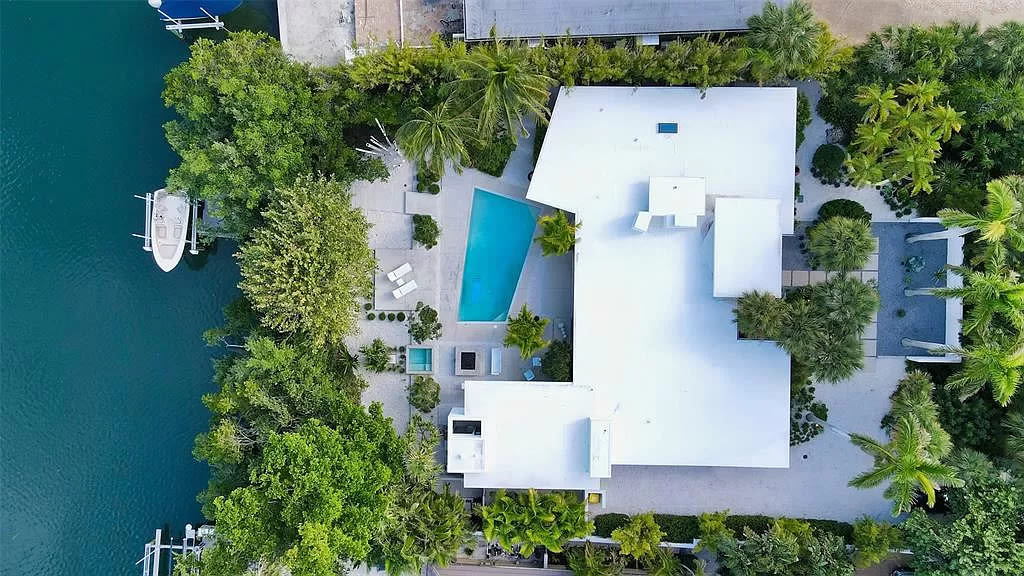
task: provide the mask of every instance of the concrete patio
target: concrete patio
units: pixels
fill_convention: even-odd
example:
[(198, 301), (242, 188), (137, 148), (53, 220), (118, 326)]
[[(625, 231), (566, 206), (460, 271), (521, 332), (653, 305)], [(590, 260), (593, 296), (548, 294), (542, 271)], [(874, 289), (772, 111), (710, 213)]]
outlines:
[[(479, 188), (524, 202), (532, 164), (533, 136), (521, 140), (500, 179), (467, 168), (461, 175), (449, 169), (442, 178), (440, 195), (414, 192), (414, 167), (406, 163), (392, 169), (389, 179), (379, 182), (358, 182), (352, 185), (353, 204), (361, 208), (372, 225), (368, 238), (378, 260), (372, 311), (411, 311), (419, 300), (437, 309), (443, 328), (442, 339), (428, 343), (436, 348), (433, 377), (441, 384), (441, 403), (431, 416), (438, 425), (443, 425), (451, 408), (463, 404), (461, 384), (466, 377), (455, 376), (456, 347), (471, 349), (480, 352), (483, 372), (476, 380), (523, 380), (523, 372), (532, 366), (529, 359), (521, 359), (517, 349), (504, 349), (505, 322), (458, 322), (458, 310), (474, 190)], [(515, 311), (525, 303), (537, 314), (550, 319), (545, 338), (551, 340), (562, 337), (560, 324), (571, 339), (573, 281), (571, 256), (543, 257), (537, 244), (531, 244), (510, 310)], [(393, 417), (397, 430), (403, 431), (409, 420), (410, 410), (405, 389), (410, 376), (400, 373), (371, 373), (363, 369), (362, 373), (370, 384), (363, 394), (363, 402), (381, 401), (386, 415)], [(353, 351), (379, 337), (392, 346), (409, 346), (408, 322), (367, 320), (365, 310), (359, 323), (360, 333), (347, 342)], [(429, 214), (439, 221), (441, 232), (438, 245), (428, 251), (412, 242), (411, 214)], [(386, 278), (386, 273), (407, 262), (414, 268), (403, 280), (416, 279), (418, 289), (397, 301), (391, 292), (398, 286)], [(501, 349), (503, 371), (497, 376), (490, 375), (490, 351), (493, 347)], [(550, 212), (550, 208), (532, 203), (543, 214)]]
[[(792, 448), (789, 469), (622, 466), (613, 467), (612, 477), (602, 481), (602, 489), (606, 491), (606, 508), (590, 510), (595, 514), (613, 512), (632, 514), (653, 509), (664, 514), (691, 514), (728, 509), (733, 514), (759, 514), (852, 521), (865, 514), (879, 518), (889, 517), (890, 504), (882, 495), (885, 486), (869, 490), (859, 490), (846, 486), (850, 479), (871, 467), (872, 460), (842, 436), (829, 429), (809, 442)], [(818, 384), (816, 395), (830, 407), (829, 423), (841, 430), (866, 434), (884, 441), (885, 436), (878, 424), (889, 408), (889, 396), (905, 373), (905, 363), (903, 357), (879, 357), (874, 372), (861, 371), (850, 380), (837, 385)], [(665, 441), (680, 442), (701, 442), (700, 438), (672, 438)]]

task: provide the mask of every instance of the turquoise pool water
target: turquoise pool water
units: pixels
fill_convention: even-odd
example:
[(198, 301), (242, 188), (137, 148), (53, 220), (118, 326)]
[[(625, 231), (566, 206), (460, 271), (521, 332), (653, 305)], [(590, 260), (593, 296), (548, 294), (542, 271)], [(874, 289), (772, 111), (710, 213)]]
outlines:
[(460, 321), (506, 321), (536, 224), (537, 210), (522, 202), (479, 189), (474, 189), (474, 194), (467, 245), (458, 317)]
[(428, 372), (432, 371), (432, 350), (429, 348), (419, 348), (411, 347), (408, 351), (408, 370), (418, 372)]

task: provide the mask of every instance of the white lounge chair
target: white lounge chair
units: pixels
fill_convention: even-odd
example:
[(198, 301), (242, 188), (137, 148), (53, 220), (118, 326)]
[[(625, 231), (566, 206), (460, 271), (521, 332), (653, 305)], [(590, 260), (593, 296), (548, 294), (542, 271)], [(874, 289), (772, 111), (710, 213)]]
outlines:
[(387, 278), (391, 281), (394, 282), (403, 276), (411, 272), (412, 272), (412, 267), (408, 262), (403, 264), (387, 274)]
[(647, 232), (652, 218), (652, 213), (645, 211), (638, 212), (633, 225), (633, 229), (640, 232)]
[(393, 296), (397, 299), (401, 299), (401, 298), (417, 289), (417, 285), (414, 279), (393, 290)]
[(502, 352), (501, 348), (491, 348), (491, 363), (490, 374), (493, 376), (499, 376), (502, 371)]

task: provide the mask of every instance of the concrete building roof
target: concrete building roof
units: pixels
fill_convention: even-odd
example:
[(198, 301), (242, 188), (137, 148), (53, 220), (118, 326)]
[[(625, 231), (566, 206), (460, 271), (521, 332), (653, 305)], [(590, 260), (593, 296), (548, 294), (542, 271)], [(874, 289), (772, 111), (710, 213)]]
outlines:
[[(590, 459), (591, 417), (594, 410), (594, 392), (590, 388), (563, 383), (468, 381), (464, 385), (464, 407), (449, 414), (448, 467), (449, 472), (463, 472), (465, 487), (496, 488), (518, 488), (596, 490), (601, 480), (590, 473)], [(453, 420), (480, 422), (478, 435), (454, 434)]]
[[(747, 29), (746, 20), (752, 15), (761, 12), (764, 2), (760, 0), (465, 0), (466, 39), (470, 40), (487, 39), (493, 26), (500, 37), (537, 38), (554, 38), (568, 34), (579, 37), (600, 36), (623, 36), (742, 30)], [(789, 0), (776, 0), (778, 4), (788, 4)]]
[[(773, 342), (739, 340), (732, 318), (734, 299), (715, 298), (716, 275), (728, 295), (745, 286), (779, 292), (781, 285), (781, 234), (793, 234), (796, 88), (712, 88), (703, 96), (693, 88), (577, 87), (560, 91), (526, 198), (571, 212), (583, 225), (574, 253), (573, 348), (573, 384), (558, 384), (559, 397), (544, 383), (466, 383), (466, 414), (484, 403), (503, 420), (494, 435), (512, 434), (508, 442), (530, 444), (532, 448), (494, 454), (485, 446), (485, 476), (473, 476), (474, 485), (577, 488), (621, 465), (722, 466), (779, 468), (789, 466), (790, 357)], [(680, 204), (668, 203), (671, 214), (655, 215), (646, 233), (632, 228), (638, 212), (651, 212), (652, 181), (655, 193), (682, 194)], [(705, 208), (700, 211), (690, 197), (703, 181)], [(593, 434), (580, 423), (588, 418), (599, 424)], [(700, 214), (680, 223), (679, 212)]]
[(781, 298), (782, 250), (782, 237), (778, 218), (779, 201), (775, 199), (764, 199), (720, 197), (715, 199), (713, 232), (714, 252), (714, 273), (713, 296), (720, 298), (737, 298), (744, 293), (754, 291), (767, 292)]

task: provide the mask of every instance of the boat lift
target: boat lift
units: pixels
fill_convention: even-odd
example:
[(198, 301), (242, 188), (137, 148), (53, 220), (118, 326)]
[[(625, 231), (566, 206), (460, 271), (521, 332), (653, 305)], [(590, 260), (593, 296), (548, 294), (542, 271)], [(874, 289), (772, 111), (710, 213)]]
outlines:
[(214, 527), (207, 525), (201, 525), (197, 531), (191, 524), (186, 524), (184, 531), (184, 537), (176, 543), (174, 538), (168, 538), (167, 544), (163, 543), (161, 529), (155, 529), (155, 538), (146, 544), (144, 556), (136, 562), (136, 566), (142, 563), (142, 576), (161, 576), (161, 556), (166, 550), (166, 561), (167, 565), (166, 574), (171, 574), (173, 570), (174, 555), (175, 551), (183, 556), (190, 555), (201, 556), (205, 544), (204, 539), (214, 535)]
[(165, 29), (180, 37), (185, 30), (209, 29), (222, 30), (226, 28), (224, 22), (220, 19), (220, 15), (231, 11), (238, 7), (241, 1), (235, 0), (147, 0), (149, 5), (160, 15), (161, 21), (165, 23)]
[[(152, 238), (151, 234), (152, 220), (152, 207), (154, 199), (154, 193), (148, 193), (144, 196), (134, 195), (134, 197), (145, 201), (145, 231), (143, 235), (133, 233), (132, 236), (138, 238), (143, 239), (143, 250), (152, 252)], [(189, 253), (195, 255), (199, 254), (197, 233), (198, 225), (198, 200), (190, 200), (191, 210), (191, 215), (190, 219), (191, 227), (191, 235), (185, 242), (189, 247)]]

